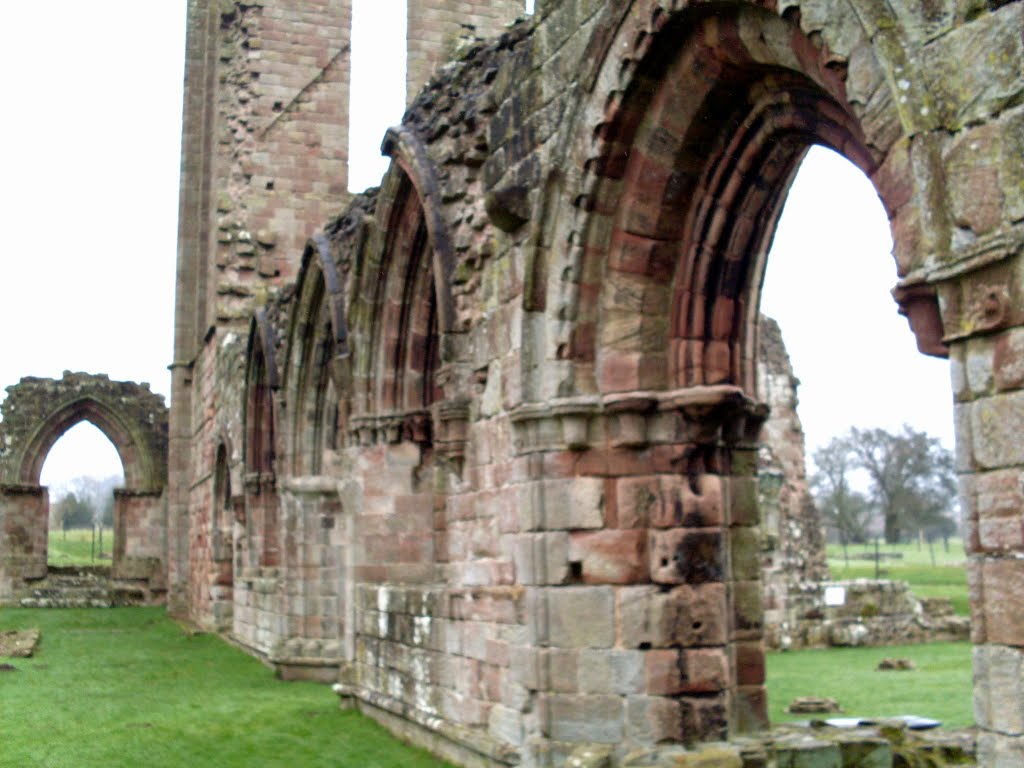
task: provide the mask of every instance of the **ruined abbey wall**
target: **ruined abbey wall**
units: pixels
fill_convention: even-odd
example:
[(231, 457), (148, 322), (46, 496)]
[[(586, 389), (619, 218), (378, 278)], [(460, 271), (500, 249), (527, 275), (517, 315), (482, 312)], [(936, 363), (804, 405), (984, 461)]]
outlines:
[[(821, 142), (843, 153), (872, 178), (893, 222), (897, 300), (925, 352), (952, 360), (962, 489), (971, 521), (971, 574), (979, 745), (983, 765), (1012, 764), (1021, 751), (1020, 691), (999, 681), (1019, 678), (1021, 609), (1017, 423), (1020, 299), (1023, 4), (872, 7), (856, 0), (773, 4), (552, 0), (487, 42), (463, 41), (382, 142), (392, 164), (379, 187), (346, 203), (326, 120), (332, 45), (314, 67), (286, 53), (292, 12), (276, 1), (211, 7), (196, 0), (190, 9), (178, 315), (171, 440), (172, 609), (203, 625), (222, 628), (287, 675), (337, 680), (340, 694), (389, 726), (465, 764), (562, 765), (579, 745), (604, 744), (616, 761), (633, 748), (727, 738), (765, 726), (762, 531), (758, 477), (765, 394), (758, 378), (758, 294), (767, 248), (790, 180), (809, 142)], [(233, 119), (244, 94), (230, 74), (242, 66), (258, 89), (293, 69), (300, 94), (275, 119), (274, 102), (248, 96), (244, 124)], [(250, 41), (270, 18), (284, 34)], [(293, 190), (277, 184), (290, 173), (304, 176)], [(277, 135), (296, 142), (260, 146)]]

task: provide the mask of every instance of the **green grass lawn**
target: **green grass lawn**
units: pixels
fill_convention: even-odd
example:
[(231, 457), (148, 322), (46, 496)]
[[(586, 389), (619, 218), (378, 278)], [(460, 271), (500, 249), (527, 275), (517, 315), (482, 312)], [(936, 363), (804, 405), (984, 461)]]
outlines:
[[(927, 645), (869, 648), (833, 648), (769, 653), (767, 659), (767, 680), (770, 716), (773, 723), (808, 719), (808, 715), (789, 715), (783, 711), (793, 699), (803, 696), (818, 696), (836, 699), (843, 709), (843, 716), (873, 718), (911, 714), (937, 719), (949, 728), (967, 727), (973, 724), (971, 643), (936, 643)], [(876, 671), (877, 662), (886, 657), (910, 658), (918, 668), (912, 671)]]
[[(881, 562), (882, 578), (907, 581), (913, 593), (919, 597), (946, 597), (952, 600), (956, 612), (961, 615), (969, 615), (969, 610), (966, 577), (966, 556), (961, 540), (951, 540), (948, 553), (941, 542), (937, 542), (931, 551), (926, 543), (921, 549), (917, 544), (885, 545), (880, 546), (882, 552), (903, 554), (901, 559), (886, 559)], [(844, 558), (842, 547), (829, 544), (827, 551), (829, 568), (834, 579), (875, 578), (875, 565), (873, 561), (856, 557), (861, 553), (874, 551), (873, 546), (852, 545), (848, 547), (849, 561)], [(932, 566), (932, 553), (936, 564)]]
[(48, 563), (55, 566), (88, 565), (110, 565), (110, 556), (113, 546), (113, 529), (105, 528), (102, 535), (102, 550), (106, 557), (100, 558), (99, 538), (97, 534), (95, 551), (93, 547), (93, 532), (89, 529), (78, 529), (50, 531), (48, 539)]
[(163, 608), (123, 608), (86, 610), (0, 609), (0, 629), (38, 627), (43, 631), (39, 653), (32, 659), (3, 659), (18, 668), (13, 672), (0, 672), (0, 767), (5, 768), (130, 768), (233, 767), (344, 768), (414, 768), (446, 765), (428, 754), (403, 745), (370, 720), (353, 711), (339, 711), (337, 698), (327, 686), (311, 683), (286, 683), (276, 680), (269, 668), (212, 635), (189, 635), (165, 616)]

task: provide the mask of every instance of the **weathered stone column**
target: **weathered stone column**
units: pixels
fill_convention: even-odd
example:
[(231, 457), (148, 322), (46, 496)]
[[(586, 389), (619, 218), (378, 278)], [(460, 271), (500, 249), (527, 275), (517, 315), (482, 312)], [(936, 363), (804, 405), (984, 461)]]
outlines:
[(948, 349), (951, 365), (961, 497), (968, 524), (969, 579), (975, 666), (975, 714), (979, 730), (979, 765), (1004, 766), (1024, 764), (1024, 439), (1024, 158), (1024, 113), (1017, 104), (1024, 89), (1020, 30), (1024, 24), (1024, 5), (1010, 2), (940, 36), (927, 46), (919, 84), (925, 95), (912, 94), (906, 109), (916, 109), (917, 131), (894, 147), (877, 181), (891, 208), (894, 201), (906, 202), (892, 217), (896, 255), (903, 278), (894, 293), (916, 334), (920, 351), (942, 355)]
[(968, 569), (974, 649), (975, 718), (982, 731), (979, 740), (979, 764), (996, 766), (1024, 764), (1024, 437), (1024, 318), (1019, 297), (1024, 275), (1024, 261), (1019, 257), (1024, 238), (1003, 244), (1004, 260), (973, 273), (959, 275), (954, 283), (940, 286), (950, 350), (956, 417), (957, 465), (968, 532)]
[(343, 572), (348, 543), (339, 538), (346, 531), (341, 518), (342, 509), (338, 494), (338, 479), (326, 476), (289, 477), (280, 495), (283, 522), (282, 559), (282, 583), (287, 599), (288, 610), (281, 623), (284, 633), (275, 643), (270, 659), (283, 679), (311, 679), (327, 682), (337, 681), (341, 659)]
[(520, 486), (521, 532), (515, 538), (517, 582), (526, 587), (528, 645), (512, 654), (513, 673), (536, 696), (537, 706), (523, 717), (526, 738), (523, 757), (535, 765), (560, 764), (576, 745), (596, 743), (622, 750), (668, 741), (691, 742), (719, 739), (766, 726), (758, 522), (755, 436), (765, 413), (733, 387), (700, 387), (660, 393), (643, 392), (567, 400), (538, 406), (522, 406), (513, 414), (517, 451), (543, 470), (542, 476)]

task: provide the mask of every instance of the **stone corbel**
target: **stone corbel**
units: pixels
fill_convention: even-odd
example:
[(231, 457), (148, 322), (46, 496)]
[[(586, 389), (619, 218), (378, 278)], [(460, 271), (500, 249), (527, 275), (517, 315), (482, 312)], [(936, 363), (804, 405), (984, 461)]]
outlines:
[(532, 403), (519, 406), (511, 415), (516, 452), (523, 453), (540, 450), (583, 450), (604, 443), (617, 448), (642, 448), (659, 442), (686, 442), (700, 444), (726, 443), (730, 445), (754, 444), (768, 412), (767, 406), (748, 398), (738, 386), (721, 385), (690, 387), (665, 392), (641, 391), (559, 399), (548, 404)]
[(1018, 226), (979, 239), (957, 253), (954, 260), (934, 268), (915, 270), (900, 280), (892, 292), (902, 314), (906, 316), (922, 353), (945, 358), (952, 342), (1001, 330), (1020, 321), (1012, 316), (1015, 304), (1014, 291), (1018, 282), (1016, 258), (1024, 248), (1024, 227)]
[(899, 313), (907, 318), (910, 328), (916, 339), (917, 347), (922, 354), (943, 358), (948, 357), (949, 349), (943, 339), (943, 325), (937, 293), (934, 286), (919, 284), (914, 286), (904, 287), (898, 286), (892, 290), (892, 294), (899, 307)]
[(611, 446), (640, 448), (648, 445), (648, 414), (655, 410), (658, 400), (648, 393), (627, 393), (622, 395), (614, 395), (603, 399), (604, 412), (609, 415), (608, 434)]
[(571, 398), (553, 401), (549, 412), (559, 419), (561, 430), (561, 439), (570, 450), (579, 451), (589, 447), (591, 438), (590, 433), (590, 425), (592, 418), (599, 408), (600, 404), (598, 398)]
[(459, 462), (464, 459), (468, 437), (470, 413), (469, 401), (466, 397), (441, 402), (434, 405), (431, 410), (434, 445), (441, 455)]
[(414, 411), (393, 413), (379, 416), (370, 416), (352, 417), (350, 424), (350, 433), (359, 445), (368, 446), (378, 443), (394, 444), (406, 440), (426, 445), (432, 441), (431, 414), (426, 411)]
[(730, 445), (756, 444), (759, 432), (769, 413), (768, 405), (750, 399), (741, 388), (731, 385), (710, 385), (689, 387), (663, 393), (659, 397), (659, 410), (663, 412), (678, 412), (682, 417), (686, 432), (686, 442), (708, 445), (723, 442)]

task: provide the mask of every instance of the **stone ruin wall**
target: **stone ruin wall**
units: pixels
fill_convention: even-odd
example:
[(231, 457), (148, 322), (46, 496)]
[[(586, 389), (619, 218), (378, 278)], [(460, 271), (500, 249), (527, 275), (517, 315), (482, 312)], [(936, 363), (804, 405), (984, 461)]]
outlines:
[[(186, 112), (183, 238), (172, 429), (172, 527), (177, 526), (173, 608), (211, 627), (231, 616), (234, 636), (293, 676), (338, 676), (341, 694), (386, 724), (466, 764), (561, 765), (580, 744), (605, 742), (619, 758), (632, 747), (734, 736), (764, 724), (764, 656), (754, 431), (767, 413), (756, 401), (749, 328), (729, 284), (698, 302), (670, 293), (681, 198), (655, 137), (677, 139), (670, 115), (692, 113), (670, 83), (691, 82), (684, 62), (699, 60), (737, 89), (751, 83), (729, 77), (763, 63), (802, 73), (816, 88), (802, 91), (784, 78), (764, 88), (796, 88), (771, 125), (791, 124), (840, 148), (870, 173), (892, 216), (901, 286), (897, 295), (926, 351), (952, 349), (964, 494), (973, 516), (972, 579), (982, 762), (1017, 754), (1020, 730), (987, 684), (1017, 663), (1013, 526), (1020, 508), (1001, 484), (1019, 465), (1011, 434), (991, 425), (1012, 423), (1018, 253), (1020, 96), (1020, 4), (940, 10), (925, 19), (902, 5), (883, 20), (839, 0), (765, 9), (738, 4), (716, 15), (655, 2), (607, 3), (541, 2), (535, 20), (515, 25), (494, 41), (460, 47), (461, 60), (440, 70), (384, 144), (394, 161), (377, 194), (357, 198), (347, 218), (308, 217), (302, 199), (277, 198), (278, 215), (294, 217), (280, 275), (265, 275), (222, 321), (210, 292), (188, 290), (219, 273), (208, 244), (219, 230), (213, 195), (202, 200), (202, 167), (189, 165), (227, 117), (213, 109)], [(237, 503), (230, 610), (215, 611), (214, 564), (217, 441), (227, 434)], [(736, 222), (746, 205), (770, 213), (790, 168), (778, 157), (746, 186), (742, 174), (712, 205)], [(204, 37), (190, 36), (190, 70), (215, 78), (223, 23), (216, 10)], [(266, 404), (274, 450), (271, 468), (254, 459), (254, 404)], [(712, 93), (704, 120), (727, 140), (743, 124)], [(747, 226), (695, 253), (758, 250)], [(699, 338), (666, 335), (677, 299)], [(713, 136), (704, 136), (690, 171), (722, 156)], [(995, 51), (982, 72), (961, 65), (981, 43)], [(690, 24), (700, 28), (692, 59), (674, 56)], [(265, 292), (272, 321), (243, 321)], [(408, 353), (403, 337), (425, 350), (438, 339), (438, 359)], [(245, 345), (245, 364), (220, 365), (237, 353)], [(292, 296), (282, 287), (289, 274), (300, 278)], [(684, 68), (659, 79), (662, 64)], [(288, 154), (263, 158), (287, 166)]]
[(758, 473), (759, 502), (762, 536), (762, 574), (767, 645), (778, 648), (781, 641), (776, 635), (781, 625), (789, 616), (788, 596), (791, 588), (801, 582), (823, 582), (829, 577), (826, 559), (824, 526), (809, 490), (806, 474), (805, 440), (802, 426), (797, 410), (799, 381), (794, 374), (779, 325), (773, 319), (762, 315), (759, 324), (758, 393), (769, 407), (769, 414), (762, 429)]
[(148, 384), (110, 380), (107, 375), (65, 371), (61, 379), (26, 377), (6, 389), (8, 394), (0, 409), (0, 530), (0, 604), (23, 599), (47, 577), (47, 539), (49, 508), (48, 488), (40, 485), (40, 473), (51, 448), (69, 428), (88, 420), (105, 434), (118, 453), (124, 469), (124, 486), (114, 490), (114, 536), (110, 576), (123, 586), (131, 584), (149, 601), (160, 601), (166, 593), (167, 546), (166, 542), (167, 514), (165, 494), (167, 467), (168, 413), (163, 398), (151, 392)]

